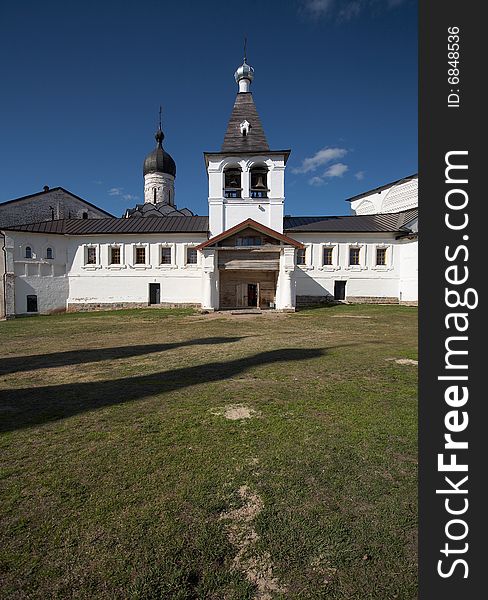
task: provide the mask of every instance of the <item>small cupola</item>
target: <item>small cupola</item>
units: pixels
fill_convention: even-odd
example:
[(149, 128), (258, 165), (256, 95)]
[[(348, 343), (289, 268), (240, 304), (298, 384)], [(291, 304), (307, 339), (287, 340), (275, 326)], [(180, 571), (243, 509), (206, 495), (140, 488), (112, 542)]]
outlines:
[(155, 149), (146, 156), (143, 167), (143, 175), (145, 176), (150, 173), (163, 173), (176, 177), (176, 165), (171, 155), (164, 150), (162, 144), (165, 137), (160, 125), (155, 135), (155, 137), (157, 144)]
[(244, 46), (244, 54), (243, 63), (236, 71), (234, 75), (236, 83), (239, 85), (239, 93), (244, 93), (249, 92), (250, 85), (254, 78), (254, 68), (247, 64), (246, 48), (247, 46), (247, 39), (245, 39)]

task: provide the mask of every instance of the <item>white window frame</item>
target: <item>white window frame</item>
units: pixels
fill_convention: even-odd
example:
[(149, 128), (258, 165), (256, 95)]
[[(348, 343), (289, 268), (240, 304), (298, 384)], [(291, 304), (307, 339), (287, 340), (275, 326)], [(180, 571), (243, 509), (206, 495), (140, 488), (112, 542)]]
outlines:
[[(131, 263), (130, 268), (135, 269), (142, 270), (151, 268), (150, 259), (150, 244), (148, 243), (137, 242), (131, 244)], [(136, 250), (139, 248), (145, 248), (145, 263), (136, 263)]]
[[(93, 270), (101, 268), (100, 253), (100, 244), (92, 243), (87, 243), (82, 245), (83, 251), (83, 263), (82, 268), (86, 270)], [(95, 263), (90, 264), (86, 261), (88, 261), (88, 248), (94, 248), (96, 255)]]
[[(366, 245), (358, 242), (352, 242), (347, 244), (347, 251), (346, 258), (347, 264), (346, 269), (352, 271), (356, 271), (367, 270), (366, 262), (367, 258)], [(350, 265), (350, 249), (359, 249), (359, 265)]]
[[(25, 261), (23, 262), (35, 261), (37, 257), (34, 246), (30, 243), (27, 243), (20, 246), (20, 260)], [(27, 247), (30, 247), (31, 251), (31, 258), (27, 258), (26, 255), (26, 251)]]
[[(374, 247), (372, 259), (373, 264), (371, 265), (372, 270), (381, 271), (388, 271), (393, 269), (393, 244), (381, 243), (379, 244), (375, 244)], [(386, 252), (386, 265), (376, 265), (376, 255), (378, 249), (384, 249)]]
[[(305, 264), (301, 265), (300, 266), (296, 260), (296, 266), (302, 270), (312, 270), (313, 268), (313, 244), (311, 243), (304, 243), (305, 255)], [(297, 252), (298, 254), (298, 249)]]
[[(177, 268), (176, 259), (176, 244), (169, 242), (163, 242), (157, 245), (158, 258), (157, 263), (158, 263), (156, 268), (161, 269), (173, 269)], [(171, 248), (171, 259), (170, 263), (161, 263), (162, 253), (163, 248)], [(186, 257), (186, 248), (185, 250), (185, 259)]]
[[(47, 261), (51, 261), (55, 260), (56, 256), (55, 247), (51, 244), (47, 244), (44, 248), (43, 259)], [(48, 248), (51, 248), (52, 253), (52, 257), (50, 258), (47, 257), (47, 252)]]
[[(323, 271), (335, 271), (340, 269), (341, 267), (339, 263), (339, 244), (335, 242), (325, 242), (320, 244), (320, 264), (318, 268)], [(327, 247), (332, 249), (332, 265), (326, 265), (323, 263), (324, 255), (324, 251)]]
[(200, 268), (201, 260), (201, 253), (197, 251), (197, 261), (195, 264), (189, 263), (187, 261), (187, 253), (188, 249), (195, 248), (199, 245), (195, 243), (189, 243), (184, 245), (184, 254), (183, 258), (184, 260), (184, 264), (183, 268), (190, 269), (196, 269)]
[[(125, 245), (122, 243), (112, 242), (107, 245), (107, 268), (113, 270), (118, 270), (126, 268), (125, 259)], [(120, 251), (120, 263), (112, 263), (111, 260), (112, 249), (117, 247)]]

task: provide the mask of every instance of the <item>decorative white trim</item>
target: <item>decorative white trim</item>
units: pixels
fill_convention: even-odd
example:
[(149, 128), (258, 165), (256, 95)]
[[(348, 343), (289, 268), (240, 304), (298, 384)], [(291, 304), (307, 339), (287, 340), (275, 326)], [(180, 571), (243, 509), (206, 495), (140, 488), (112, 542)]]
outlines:
[[(171, 269), (177, 269), (176, 256), (176, 243), (168, 242), (162, 242), (156, 245), (158, 255), (157, 259), (157, 263), (155, 268), (160, 269), (166, 270)], [(161, 263), (162, 251), (163, 248), (171, 248), (171, 263)]]
[[(107, 268), (114, 270), (124, 269), (126, 268), (125, 259), (125, 245), (121, 243), (114, 242), (107, 244), (107, 249), (108, 253), (107, 258)], [(119, 248), (120, 252), (120, 263), (111, 263), (111, 254), (112, 248)]]
[[(100, 257), (100, 244), (94, 243), (87, 243), (82, 245), (83, 251), (83, 262), (82, 269), (87, 270), (96, 270), (102, 268)], [(95, 248), (95, 263), (87, 263), (88, 257), (88, 248)]]
[[(367, 264), (367, 254), (366, 250), (367, 248), (366, 244), (358, 242), (352, 242), (347, 244), (347, 252), (346, 256), (347, 264), (345, 267), (346, 270), (355, 271), (360, 271), (368, 269)], [(350, 249), (360, 249), (359, 258), (359, 265), (351, 265), (349, 261), (350, 261)]]
[[(150, 269), (151, 265), (149, 261), (150, 257), (150, 244), (143, 242), (135, 242), (130, 244), (131, 248), (131, 260), (129, 263), (129, 268), (137, 270), (143, 270)], [(136, 263), (136, 249), (143, 248), (145, 249), (145, 263)]]
[(197, 263), (187, 263), (187, 250), (190, 248), (194, 248), (199, 245), (196, 243), (187, 243), (183, 245), (184, 254), (183, 252), (183, 259), (184, 263), (181, 268), (186, 269), (199, 269), (201, 265), (201, 252), (197, 252)]
[[(324, 271), (329, 272), (333, 272), (341, 269), (341, 265), (339, 263), (339, 244), (336, 242), (325, 242), (319, 244), (320, 258), (318, 269)], [(324, 251), (327, 247), (332, 249), (332, 265), (326, 265), (323, 263), (324, 257)]]
[[(389, 271), (393, 270), (393, 246), (390, 244), (384, 243), (374, 244), (374, 251), (372, 257), (372, 262), (371, 269), (377, 271)], [(377, 249), (382, 249), (386, 250), (386, 265), (377, 265), (376, 262)]]
[[(296, 266), (300, 269), (304, 271), (313, 270), (314, 266), (313, 265), (313, 251), (314, 243), (307, 243), (309, 244), (304, 244), (305, 248), (305, 264), (299, 264), (296, 261)], [(298, 255), (298, 248), (297, 253)]]

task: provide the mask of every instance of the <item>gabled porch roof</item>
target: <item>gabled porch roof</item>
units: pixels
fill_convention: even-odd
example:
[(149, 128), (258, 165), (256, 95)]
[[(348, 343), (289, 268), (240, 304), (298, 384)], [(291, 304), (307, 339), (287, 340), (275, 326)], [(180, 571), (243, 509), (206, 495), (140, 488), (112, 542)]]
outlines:
[(305, 246), (300, 242), (278, 232), (250, 218), (216, 236), (213, 237), (197, 246), (196, 247), (197, 250), (201, 250), (206, 247), (211, 246), (247, 228), (251, 228), (257, 231), (282, 242), (283, 244), (292, 246), (299, 249), (303, 249)]

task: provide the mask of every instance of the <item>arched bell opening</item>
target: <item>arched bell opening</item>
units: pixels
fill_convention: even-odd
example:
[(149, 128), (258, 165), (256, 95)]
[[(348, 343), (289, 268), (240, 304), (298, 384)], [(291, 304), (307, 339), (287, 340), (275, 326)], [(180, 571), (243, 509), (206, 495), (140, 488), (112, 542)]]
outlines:
[(240, 167), (236, 165), (232, 165), (226, 167), (224, 171), (224, 198), (240, 198), (242, 195), (242, 172)]
[(264, 165), (256, 165), (251, 168), (250, 173), (250, 198), (267, 198), (269, 190), (268, 187), (268, 168)]

